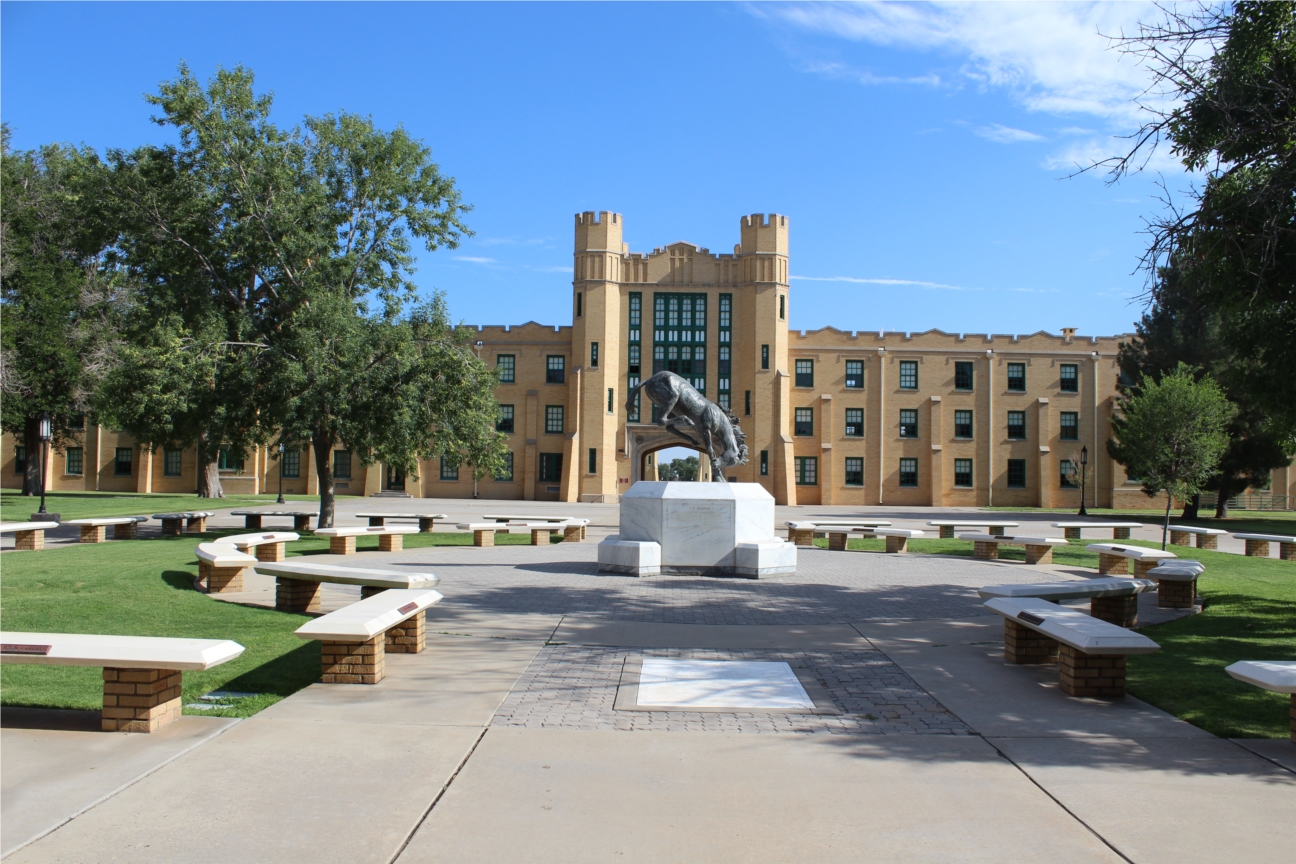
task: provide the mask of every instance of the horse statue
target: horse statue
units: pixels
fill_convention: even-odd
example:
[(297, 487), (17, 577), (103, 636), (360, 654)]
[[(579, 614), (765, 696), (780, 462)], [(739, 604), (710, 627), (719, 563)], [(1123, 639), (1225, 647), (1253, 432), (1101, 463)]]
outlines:
[[(657, 425), (664, 427), (693, 446), (707, 453), (713, 469), (713, 482), (727, 482), (723, 469), (748, 462), (748, 451), (738, 418), (731, 412), (708, 400), (683, 378), (671, 371), (660, 371), (631, 389), (626, 404), (627, 412), (634, 412), (636, 397), (641, 389), (660, 411)], [(689, 427), (699, 438), (689, 434), (679, 427)]]

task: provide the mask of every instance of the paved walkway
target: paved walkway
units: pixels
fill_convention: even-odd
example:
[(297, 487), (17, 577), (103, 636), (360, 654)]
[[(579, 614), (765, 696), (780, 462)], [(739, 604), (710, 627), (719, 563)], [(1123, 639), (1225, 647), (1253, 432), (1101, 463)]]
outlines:
[[(430, 613), (427, 651), (387, 657), (388, 678), (377, 686), (313, 685), (249, 719), (237, 722), (190, 716), (153, 737), (78, 731), (78, 712), (62, 712), (57, 730), (49, 717), (7, 710), (0, 745), (0, 852), (7, 862), (359, 862), (812, 861), (1287, 862), (1291, 855), (1288, 824), (1296, 806), (1296, 744), (1223, 741), (1132, 698), (1112, 701), (1067, 698), (1056, 690), (1056, 669), (1004, 665), (999, 618), (985, 616), (973, 590), (979, 585), (1080, 575), (1010, 562), (803, 550), (797, 575), (756, 582), (668, 576), (641, 580), (597, 574), (589, 542), (546, 547), (438, 548), (341, 558), (352, 564), (420, 567), (440, 574), (446, 599)], [(626, 660), (652, 657), (785, 660), (814, 678), (838, 713), (619, 711), (613, 707)], [(253, 584), (249, 602), (265, 602)]]

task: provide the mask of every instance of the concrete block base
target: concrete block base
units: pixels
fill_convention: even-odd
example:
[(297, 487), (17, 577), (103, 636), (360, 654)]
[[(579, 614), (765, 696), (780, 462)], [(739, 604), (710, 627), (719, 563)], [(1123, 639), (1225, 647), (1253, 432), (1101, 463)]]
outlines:
[(735, 548), (735, 564), (733, 572), (737, 575), (753, 578), (760, 578), (779, 574), (796, 572), (797, 562), (797, 554), (795, 545), (775, 540), (758, 543), (740, 543)]
[(298, 613), (320, 612), (320, 582), (276, 577), (276, 601), (275, 608), (279, 610)]
[(1131, 594), (1126, 596), (1106, 597), (1100, 598), (1096, 597), (1091, 599), (1091, 616), (1125, 628), (1131, 628), (1135, 626), (1137, 618), (1138, 595)]
[(1084, 654), (1065, 644), (1059, 646), (1060, 689), (1067, 695), (1081, 697), (1124, 697), (1126, 690), (1126, 655), (1096, 655)]
[(337, 555), (348, 555), (355, 554), (356, 548), (356, 538), (353, 536), (331, 536), (330, 541), (329, 553)]
[(343, 642), (321, 641), (322, 672), (321, 683), (362, 684), (376, 684), (385, 677), (385, 652), (386, 634), (380, 634), (365, 642)]
[(1116, 575), (1129, 575), (1129, 559), (1122, 556), (1099, 553), (1099, 575), (1103, 576)]
[(41, 551), (44, 547), (44, 529), (39, 530), (19, 531), (15, 533), (15, 550), (30, 551)]
[(495, 530), (475, 530), (473, 533), (473, 545), (477, 547), (493, 547), (495, 544)]
[(1008, 618), (1004, 618), (1004, 650), (1005, 662), (1018, 665), (1033, 664), (1049, 664), (1057, 662), (1059, 646), (1059, 642)]
[(182, 674), (179, 670), (123, 668), (108, 667), (103, 669), (103, 707), (101, 725), (102, 731), (114, 731), (152, 733), (181, 717), (181, 684)]
[(284, 560), (286, 556), (284, 543), (271, 543), (254, 546), (255, 556), (259, 561), (270, 562), (280, 562)]
[(653, 541), (622, 541), (618, 535), (611, 535), (598, 545), (598, 559), (600, 572), (613, 572), (642, 577), (659, 575), (661, 571), (661, 546)]

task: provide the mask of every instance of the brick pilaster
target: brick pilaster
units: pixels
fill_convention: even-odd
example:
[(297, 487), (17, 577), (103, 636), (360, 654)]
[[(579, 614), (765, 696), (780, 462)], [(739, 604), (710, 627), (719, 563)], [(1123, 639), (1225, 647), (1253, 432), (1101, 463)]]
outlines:
[(322, 672), (321, 683), (376, 684), (385, 677), (385, 634), (380, 634), (365, 642), (341, 642), (321, 641)]
[(1044, 664), (1057, 662), (1059, 642), (1009, 618), (1004, 618), (1004, 654), (1006, 662), (1014, 664)]
[(1085, 654), (1063, 643), (1059, 651), (1060, 686), (1066, 695), (1088, 697), (1120, 697), (1126, 694), (1126, 655), (1095, 655)]
[(101, 727), (104, 731), (153, 732), (178, 719), (181, 714), (181, 685), (182, 673), (178, 670), (120, 668), (108, 667), (103, 669), (103, 705)]
[(1091, 616), (1125, 628), (1133, 627), (1136, 623), (1138, 595), (1131, 594), (1122, 596), (1106, 597), (1096, 597), (1091, 599)]
[(303, 613), (316, 612), (320, 611), (320, 582), (276, 577), (276, 610)]

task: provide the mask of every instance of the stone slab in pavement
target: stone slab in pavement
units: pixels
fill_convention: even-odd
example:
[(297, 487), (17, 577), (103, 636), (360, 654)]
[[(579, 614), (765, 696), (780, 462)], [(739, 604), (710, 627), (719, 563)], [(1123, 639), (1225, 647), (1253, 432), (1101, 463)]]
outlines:
[(867, 650), (873, 647), (850, 625), (709, 625), (614, 621), (570, 617), (564, 619), (553, 635), (552, 642), (581, 645), (625, 646), (651, 648), (780, 649), (787, 650)]

